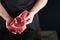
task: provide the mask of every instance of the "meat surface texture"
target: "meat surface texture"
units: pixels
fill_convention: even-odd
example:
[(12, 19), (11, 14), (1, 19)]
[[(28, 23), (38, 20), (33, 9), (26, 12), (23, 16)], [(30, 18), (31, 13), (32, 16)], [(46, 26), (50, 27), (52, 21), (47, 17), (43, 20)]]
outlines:
[(27, 28), (26, 25), (26, 20), (23, 18), (27, 17), (27, 16), (29, 12), (26, 10), (24, 10), (20, 15), (15, 18), (10, 22), (6, 25), (6, 27), (8, 30), (9, 31), (14, 34), (18, 34), (17, 33), (21, 34), (23, 32), (25, 32), (23, 31)]

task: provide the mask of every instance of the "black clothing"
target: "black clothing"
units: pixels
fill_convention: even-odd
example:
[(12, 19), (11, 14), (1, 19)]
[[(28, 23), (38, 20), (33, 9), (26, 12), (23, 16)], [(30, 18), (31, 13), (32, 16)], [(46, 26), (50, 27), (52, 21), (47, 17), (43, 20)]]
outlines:
[[(27, 29), (24, 31), (25, 32), (20, 35), (16, 34), (18, 35), (15, 35), (11, 33), (8, 31), (7, 31), (5, 23), (5, 19), (4, 21), (1, 17), (0, 19), (2, 19), (0, 21), (1, 25), (0, 29), (1, 31), (0, 35), (2, 36), (4, 33), (4, 37), (1, 38), (4, 40), (14, 40), (12, 39), (17, 40), (27, 40), (31, 37), (32, 38), (36, 37), (38, 31), (40, 31), (39, 21), (38, 16), (38, 14), (36, 14), (34, 18), (32, 23), (28, 25), (27, 24)], [(34, 5), (37, 1), (38, 0), (1, 0), (1, 2), (3, 6), (12, 18), (14, 18), (19, 15), (22, 11), (27, 10), (29, 11)]]

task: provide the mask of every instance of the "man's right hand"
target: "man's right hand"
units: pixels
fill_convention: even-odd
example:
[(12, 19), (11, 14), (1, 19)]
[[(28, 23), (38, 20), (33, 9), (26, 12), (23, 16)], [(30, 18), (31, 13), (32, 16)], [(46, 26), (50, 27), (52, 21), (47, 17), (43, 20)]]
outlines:
[(24, 31), (27, 27), (26, 26), (26, 20), (23, 19), (27, 16), (28, 12), (26, 9), (25, 12), (24, 10), (21, 14), (23, 15), (20, 15), (13, 19), (7, 20), (6, 24), (6, 28), (9, 29), (7, 30), (14, 34), (19, 33), (20, 35), (23, 31), (24, 33)]

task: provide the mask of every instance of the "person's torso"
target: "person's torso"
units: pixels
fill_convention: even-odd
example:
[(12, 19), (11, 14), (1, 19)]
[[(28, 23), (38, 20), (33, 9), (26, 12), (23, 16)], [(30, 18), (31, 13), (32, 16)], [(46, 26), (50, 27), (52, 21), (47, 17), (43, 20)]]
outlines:
[[(1, 0), (1, 2), (4, 7), (12, 18), (16, 17), (17, 16), (24, 10), (29, 10), (33, 7), (36, 2), (36, 0)], [(40, 28), (39, 25), (38, 21), (39, 23), (38, 16), (39, 15), (35, 15), (35, 16), (33, 20), (32, 24), (26, 26), (30, 29), (37, 30)], [(5, 25), (6, 27), (5, 22), (4, 20), (0, 18), (1, 20), (0, 21), (2, 25), (1, 24), (2, 28), (1, 26), (0, 29), (1, 31), (4, 27), (4, 31), (6, 29)], [(4, 22), (1, 22), (2, 21)]]
[(15, 18), (16, 15), (20, 15), (18, 14), (20, 13), (24, 10), (30, 10), (33, 6), (35, 4), (36, 0), (2, 0), (2, 3), (3, 5), (7, 11), (7, 13), (8, 11), (11, 16), (14, 15)]

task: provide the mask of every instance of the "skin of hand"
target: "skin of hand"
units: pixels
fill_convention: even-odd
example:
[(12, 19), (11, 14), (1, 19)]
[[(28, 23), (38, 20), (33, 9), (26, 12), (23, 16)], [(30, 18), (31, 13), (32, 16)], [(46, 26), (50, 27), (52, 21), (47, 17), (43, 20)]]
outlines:
[(33, 19), (35, 14), (37, 14), (39, 10), (40, 10), (47, 4), (48, 0), (38, 0), (36, 3), (29, 12), (27, 18), (26, 16), (25, 20), (29, 20), (25, 23), (28, 24), (32, 23)]
[[(34, 16), (34, 15), (46, 5), (48, 0), (37, 0), (36, 4), (35, 4), (29, 12), (28, 16), (24, 19), (27, 20), (28, 20), (26, 24), (28, 24), (32, 23)], [(1, 4), (0, 2), (0, 10), (1, 8), (0, 12), (0, 16), (4, 18), (3, 19), (7, 20), (6, 21), (6, 23), (9, 23), (10, 19), (11, 21), (12, 19), (8, 14), (6, 10), (5, 10)]]
[(2, 4), (0, 2), (0, 15), (6, 22), (7, 23), (8, 23), (13, 19), (4, 8)]
[(32, 23), (33, 19), (35, 14), (33, 14), (29, 12), (27, 17), (25, 18), (26, 22), (26, 25)]
[(6, 24), (6, 28), (8, 29), (7, 25), (12, 22), (13, 18), (9, 18), (11, 19), (7, 19)]
[[(38, 0), (36, 3), (29, 12), (27, 17), (24, 19), (28, 22), (25, 23), (28, 24), (32, 23), (33, 19), (35, 14), (45, 6), (48, 0)], [(1, 4), (0, 2), (0, 15), (5, 21), (6, 19), (6, 25), (12, 21), (14, 19), (10, 17), (10, 16)]]
[[(24, 10), (29, 12), (27, 13), (26, 18), (25, 16), (24, 21), (26, 21), (25, 25), (32, 23), (33, 19), (35, 14), (34, 14), (30, 12), (28, 10)], [(20, 16), (23, 14), (24, 16), (24, 13), (21, 13)], [(26, 13), (27, 12), (25, 12), (25, 13)], [(22, 19), (22, 21), (23, 21), (23, 20)]]

